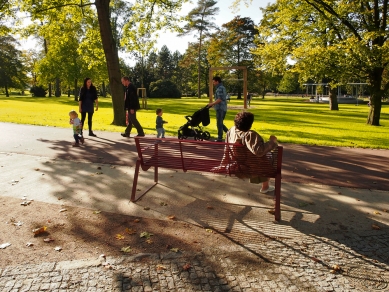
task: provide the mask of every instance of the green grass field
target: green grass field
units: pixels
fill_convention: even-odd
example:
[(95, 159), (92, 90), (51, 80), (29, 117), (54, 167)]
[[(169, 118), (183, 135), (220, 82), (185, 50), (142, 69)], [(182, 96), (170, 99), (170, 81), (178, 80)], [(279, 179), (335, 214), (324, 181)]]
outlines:
[[(265, 138), (272, 134), (276, 135), (279, 141), (283, 143), (370, 148), (389, 149), (389, 105), (384, 103), (381, 113), (380, 126), (371, 126), (366, 124), (369, 108), (365, 103), (357, 106), (353, 104), (339, 104), (339, 111), (330, 111), (328, 104), (311, 103), (301, 98), (266, 97), (266, 99), (254, 98), (248, 110), (254, 113), (255, 117), (253, 129), (257, 131)], [(78, 110), (78, 103), (71, 97), (34, 98), (30, 96), (16, 96), (6, 97), (0, 94), (0, 122), (6, 122), (59, 127), (70, 128), (68, 112), (72, 109)], [(185, 115), (190, 115), (208, 103), (207, 99), (184, 98), (180, 99), (152, 99), (147, 99), (148, 109), (143, 109), (138, 112), (137, 117), (147, 134), (156, 134), (155, 126), (156, 108), (160, 107), (164, 110), (163, 119), (169, 122), (165, 126), (167, 136), (177, 136), (178, 128), (186, 123)], [(111, 98), (99, 98), (99, 109), (93, 117), (93, 131), (101, 131), (124, 132), (124, 127), (111, 125), (113, 118)], [(243, 100), (237, 100), (234, 96), (227, 106), (229, 107), (225, 121), (225, 125), (229, 128), (233, 125), (233, 121), (235, 114), (243, 109)], [(216, 137), (216, 122), (214, 110), (210, 110), (211, 122), (205, 129), (210, 132), (212, 137)]]

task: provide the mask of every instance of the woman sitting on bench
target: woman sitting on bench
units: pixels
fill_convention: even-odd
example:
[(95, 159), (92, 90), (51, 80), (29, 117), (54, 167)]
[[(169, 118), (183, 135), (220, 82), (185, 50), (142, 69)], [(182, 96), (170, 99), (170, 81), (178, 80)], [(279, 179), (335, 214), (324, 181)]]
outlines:
[[(249, 177), (251, 183), (255, 183), (257, 184), (262, 183), (261, 193), (265, 193), (273, 191), (274, 187), (269, 185), (269, 178), (260, 176), (254, 174), (260, 172), (260, 166), (266, 164), (272, 166), (272, 156), (271, 151), (277, 147), (277, 139), (275, 136), (271, 135), (268, 142), (264, 142), (263, 138), (256, 132), (251, 129), (254, 119), (254, 115), (250, 112), (240, 112), (235, 116), (234, 123), (235, 125), (226, 133), (226, 142), (231, 143), (243, 144), (249, 150), (245, 156), (235, 153), (235, 156), (241, 158), (236, 159), (241, 169), (243, 165), (248, 171), (246, 177)], [(243, 156), (245, 161), (241, 161)], [(244, 173), (241, 177), (245, 177)]]

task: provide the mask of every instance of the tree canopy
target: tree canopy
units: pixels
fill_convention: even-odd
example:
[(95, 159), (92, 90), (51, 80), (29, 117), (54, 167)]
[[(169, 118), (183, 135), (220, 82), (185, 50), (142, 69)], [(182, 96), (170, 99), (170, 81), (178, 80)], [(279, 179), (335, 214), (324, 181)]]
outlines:
[(334, 2), (319, 0), (277, 0), (277, 2), (263, 10), (264, 17), (259, 27), (260, 35), (257, 41), (258, 46), (255, 52), (259, 57), (259, 64), (264, 70), (284, 73), (292, 60), (294, 64), (291, 70), (299, 73), (301, 81), (311, 79), (319, 82), (324, 79), (331, 80), (332, 87), (350, 82), (365, 82), (369, 83), (372, 104), (367, 122), (372, 125), (379, 125), (381, 106), (381, 98), (389, 88), (389, 84), (382, 77), (387, 68), (389, 59), (388, 26), (388, 1), (350, 1), (342, 0)]

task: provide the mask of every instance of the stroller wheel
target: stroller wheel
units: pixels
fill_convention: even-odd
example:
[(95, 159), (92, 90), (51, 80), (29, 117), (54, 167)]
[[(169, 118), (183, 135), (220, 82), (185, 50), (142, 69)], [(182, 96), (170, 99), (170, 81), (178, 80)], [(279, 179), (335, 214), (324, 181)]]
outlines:
[(202, 141), (203, 139), (202, 133), (198, 133), (198, 134), (194, 136), (194, 140)]
[(209, 140), (210, 138), (211, 137), (209, 132), (207, 131), (206, 131), (202, 133), (202, 136), (204, 140)]
[(179, 139), (183, 140), (187, 138), (186, 136), (182, 135), (182, 133), (178, 132), (178, 139)]

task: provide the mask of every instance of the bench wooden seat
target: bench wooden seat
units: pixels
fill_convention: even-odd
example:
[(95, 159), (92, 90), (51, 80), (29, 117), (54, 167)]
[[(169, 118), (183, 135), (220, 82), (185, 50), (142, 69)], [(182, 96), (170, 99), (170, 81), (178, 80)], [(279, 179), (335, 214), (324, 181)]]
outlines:
[[(257, 158), (261, 160), (255, 161), (256, 157), (252, 158), (248, 165), (238, 162), (247, 160), (247, 155), (253, 155), (244, 145), (218, 142), (187, 140), (183, 140), (172, 138), (166, 138), (162, 139), (147, 137), (135, 137), (135, 141), (138, 154), (135, 170), (131, 197), (131, 201), (135, 202), (158, 183), (158, 167), (180, 170), (185, 172), (192, 171), (223, 174), (223, 175), (236, 176), (241, 178), (256, 175), (263, 177), (275, 178), (275, 220), (280, 220), (281, 216), (280, 211), (282, 151), (282, 146), (278, 146), (272, 153), (272, 159), (268, 160), (263, 158)], [(154, 169), (154, 184), (136, 197), (138, 179), (140, 168), (145, 171), (149, 170), (152, 166)], [(250, 167), (255, 164), (257, 167)]]

